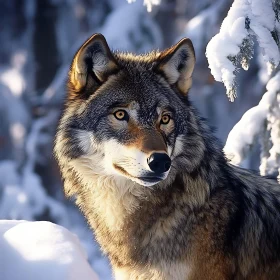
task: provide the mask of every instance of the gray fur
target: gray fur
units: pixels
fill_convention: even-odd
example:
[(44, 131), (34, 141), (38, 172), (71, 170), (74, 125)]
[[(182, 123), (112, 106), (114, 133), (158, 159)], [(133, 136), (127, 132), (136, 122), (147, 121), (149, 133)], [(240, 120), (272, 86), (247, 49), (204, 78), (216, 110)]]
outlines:
[[(69, 74), (68, 93), (65, 109), (58, 128), (55, 143), (55, 152), (62, 174), (66, 196), (76, 196), (76, 202), (92, 227), (104, 253), (108, 255), (117, 279), (176, 279), (215, 279), (219, 280), (234, 279), (280, 279), (280, 188), (277, 182), (230, 165), (223, 154), (221, 145), (193, 107), (182, 87), (176, 83), (171, 84), (161, 64), (167, 60), (183, 45), (189, 52), (193, 52), (189, 42), (181, 41), (178, 45), (164, 52), (155, 52), (141, 56), (116, 52), (109, 55), (108, 61), (112, 59), (114, 67), (113, 72), (109, 69), (98, 75), (107, 78), (101, 81), (91, 73), (86, 73), (87, 81), (82, 88), (80, 81), (76, 86), (72, 67)], [(172, 165), (167, 178), (153, 185), (144, 185), (116, 172), (108, 173), (113, 168), (108, 161), (108, 143), (113, 140), (126, 152), (141, 146), (140, 136), (147, 132), (156, 134), (159, 128), (156, 124), (159, 116), (156, 108), (167, 108), (171, 111), (174, 125), (163, 132), (169, 154), (172, 160)], [(133, 104), (131, 120), (136, 124), (128, 129), (125, 123), (119, 124), (108, 112), (109, 108), (119, 103)], [(133, 170), (135, 163), (127, 156), (121, 163)], [(190, 62), (187, 56), (182, 58), (182, 64), (186, 65)], [(100, 43), (106, 40), (100, 35), (96, 35)], [(135, 173), (148, 167), (142, 166), (139, 170), (135, 165)], [(181, 75), (180, 68), (171, 68)], [(93, 69), (94, 65), (88, 65), (87, 69)], [(97, 39), (93, 36), (88, 42)], [(180, 64), (176, 58), (176, 66)]]

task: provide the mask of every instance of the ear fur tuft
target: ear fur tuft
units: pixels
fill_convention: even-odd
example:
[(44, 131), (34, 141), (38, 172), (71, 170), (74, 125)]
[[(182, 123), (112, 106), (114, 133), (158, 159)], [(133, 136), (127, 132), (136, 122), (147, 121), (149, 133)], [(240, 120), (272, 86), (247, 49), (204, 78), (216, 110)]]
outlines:
[(158, 70), (163, 73), (169, 84), (176, 85), (179, 91), (184, 95), (186, 95), (192, 84), (192, 73), (194, 69), (195, 61), (195, 54), (194, 50), (193, 45), (190, 39), (184, 38), (175, 45), (161, 53), (159, 59), (159, 63), (157, 67)]
[(108, 77), (110, 75), (118, 70), (118, 66), (116, 61), (108, 46), (108, 45), (103, 35), (99, 34), (94, 34), (83, 44), (76, 54), (73, 60), (69, 76), (70, 77), (70, 81), (76, 91), (80, 90), (88, 84), (97, 83), (101, 83), (105, 81)]

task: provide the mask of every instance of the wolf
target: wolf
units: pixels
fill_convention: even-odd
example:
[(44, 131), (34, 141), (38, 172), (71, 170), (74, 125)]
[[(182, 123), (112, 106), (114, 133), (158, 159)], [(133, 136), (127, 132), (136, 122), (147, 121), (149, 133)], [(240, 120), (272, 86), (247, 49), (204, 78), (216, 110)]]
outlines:
[(103, 251), (109, 258), (116, 280), (192, 280), (196, 279), (203, 280), (273, 280), (280, 279), (280, 187), (276, 182), (230, 164), (223, 152), (222, 147), (205, 120), (201, 118), (189, 100), (188, 93), (192, 83), (192, 75), (195, 64), (195, 53), (191, 40), (185, 38), (165, 51), (155, 51), (142, 55), (111, 51), (104, 37), (100, 34), (94, 34), (81, 47), (74, 56), (69, 73), (65, 106), (55, 137), (54, 152), (62, 174), (66, 196), (75, 198), (76, 203), (85, 216)]

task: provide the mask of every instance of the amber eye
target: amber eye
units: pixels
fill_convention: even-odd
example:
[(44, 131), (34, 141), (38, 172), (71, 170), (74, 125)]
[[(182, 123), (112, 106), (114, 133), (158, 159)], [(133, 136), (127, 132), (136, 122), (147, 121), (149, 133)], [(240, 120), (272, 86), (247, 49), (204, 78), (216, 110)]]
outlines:
[(124, 110), (119, 110), (115, 112), (114, 113), (115, 118), (122, 121), (124, 120), (128, 121), (128, 113)]
[(161, 124), (165, 124), (164, 125), (168, 124), (171, 118), (169, 115), (163, 115), (161, 119)]

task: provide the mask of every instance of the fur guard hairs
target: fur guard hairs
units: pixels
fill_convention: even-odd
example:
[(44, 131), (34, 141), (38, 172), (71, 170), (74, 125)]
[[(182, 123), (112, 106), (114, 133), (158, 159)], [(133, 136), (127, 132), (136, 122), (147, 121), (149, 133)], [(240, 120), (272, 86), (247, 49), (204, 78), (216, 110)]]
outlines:
[(110, 259), (115, 279), (120, 280), (243, 280), (280, 280), (280, 187), (276, 182), (231, 165), (224, 156), (221, 145), (189, 100), (188, 93), (192, 83), (192, 74), (195, 63), (195, 55), (192, 42), (185, 38), (167, 50), (140, 55), (111, 51), (104, 37), (100, 34), (95, 34), (83, 44), (74, 57), (69, 73), (65, 106), (57, 131), (54, 150), (64, 181), (65, 196), (73, 197), (93, 230), (102, 250)]

